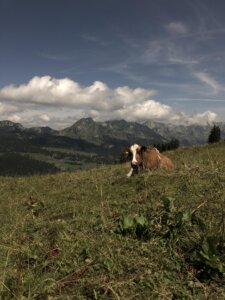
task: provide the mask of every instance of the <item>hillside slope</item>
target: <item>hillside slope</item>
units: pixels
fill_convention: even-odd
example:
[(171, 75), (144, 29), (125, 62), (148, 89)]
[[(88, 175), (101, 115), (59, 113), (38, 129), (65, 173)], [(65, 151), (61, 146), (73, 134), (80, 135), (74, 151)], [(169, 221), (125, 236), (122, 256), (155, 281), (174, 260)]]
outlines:
[(144, 173), (127, 179), (126, 174), (129, 169), (129, 164), (117, 165), (72, 173), (24, 177), (1, 177), (0, 184), (1, 193), (0, 202), (0, 233), (1, 237), (0, 254), (0, 291), (2, 299), (66, 299), (224, 299), (225, 293), (225, 227), (224, 220), (225, 170), (224, 143), (201, 147), (183, 148), (167, 153), (175, 163), (175, 169), (170, 172), (161, 170), (151, 173)]

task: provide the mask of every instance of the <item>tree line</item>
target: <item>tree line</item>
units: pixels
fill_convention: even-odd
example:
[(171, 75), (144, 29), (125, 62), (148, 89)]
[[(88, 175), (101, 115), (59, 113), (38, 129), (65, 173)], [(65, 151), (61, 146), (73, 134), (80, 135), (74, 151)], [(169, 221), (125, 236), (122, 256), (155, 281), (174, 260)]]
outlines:
[[(172, 150), (179, 148), (180, 144), (178, 139), (174, 138), (173, 138), (168, 142), (157, 144), (153, 145), (161, 152)], [(214, 124), (214, 125), (211, 130), (208, 137), (208, 144), (220, 142), (221, 138), (221, 131), (220, 127)]]
[(208, 142), (209, 144), (219, 142), (221, 139), (221, 131), (219, 126), (215, 125), (214, 125), (210, 132), (208, 139)]
[(168, 142), (156, 144), (154, 144), (154, 148), (155, 147), (161, 152), (172, 150), (174, 150), (178, 148), (179, 148), (180, 144), (179, 140), (175, 138), (173, 138)]

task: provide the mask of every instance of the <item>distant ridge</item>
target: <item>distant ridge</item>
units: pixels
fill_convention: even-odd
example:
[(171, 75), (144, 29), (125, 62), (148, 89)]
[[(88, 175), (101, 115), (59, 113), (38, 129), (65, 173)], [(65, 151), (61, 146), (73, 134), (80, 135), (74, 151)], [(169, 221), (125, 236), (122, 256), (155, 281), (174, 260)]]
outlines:
[(7, 120), (2, 120), (4, 121), (0, 121), (0, 131), (15, 132), (20, 132), (26, 129), (19, 123), (15, 123), (11, 121)]
[(112, 142), (116, 140), (121, 141), (127, 141), (128, 144), (135, 143), (144, 143), (151, 144), (163, 142), (165, 139), (159, 134), (147, 126), (134, 122), (127, 122), (124, 120), (116, 120), (101, 122), (96, 122), (91, 118), (84, 118), (79, 120), (71, 126), (63, 130), (59, 131), (59, 135), (66, 136), (73, 138), (79, 138), (84, 139), (99, 145), (105, 143)]
[[(101, 122), (97, 122), (90, 118), (82, 118), (70, 126), (61, 130), (55, 130), (47, 126), (26, 128), (19, 123), (15, 123), (11, 121), (7, 120), (0, 121), (0, 134), (15, 133), (20, 133), (29, 137), (29, 135), (55, 136), (67, 137), (73, 139), (80, 139), (98, 145), (104, 145), (112, 147), (114, 143), (116, 145), (120, 144), (123, 145), (135, 143), (150, 144), (159, 144), (168, 141), (173, 138), (175, 138), (179, 140), (181, 146), (189, 146), (207, 143), (209, 133), (212, 127), (210, 124), (204, 125), (192, 124), (194, 125), (179, 125), (169, 124), (151, 121), (147, 121), (143, 123), (133, 122), (128, 122), (122, 119), (120, 120), (112, 120)], [(214, 123), (219, 126), (221, 130), (221, 136), (223, 140), (225, 137), (225, 123), (223, 122)]]
[[(120, 162), (122, 150), (134, 143), (145, 145), (158, 145), (169, 142), (173, 139), (178, 139), (181, 146), (189, 146), (207, 143), (209, 133), (212, 127), (209, 125), (204, 126), (196, 125), (191, 125), (187, 126), (158, 123), (159, 122), (148, 122), (141, 124), (134, 122), (128, 122), (124, 120), (114, 120), (102, 122), (97, 122), (90, 118), (82, 118), (67, 128), (60, 130), (55, 130), (49, 127), (37, 127), (25, 128), (23, 125), (6, 120), (0, 122), (0, 165), (1, 175), (29, 175), (37, 173), (49, 173), (61, 171), (73, 171), (81, 169), (89, 168), (104, 164), (110, 164)], [(225, 136), (225, 123), (219, 123), (222, 140)]]

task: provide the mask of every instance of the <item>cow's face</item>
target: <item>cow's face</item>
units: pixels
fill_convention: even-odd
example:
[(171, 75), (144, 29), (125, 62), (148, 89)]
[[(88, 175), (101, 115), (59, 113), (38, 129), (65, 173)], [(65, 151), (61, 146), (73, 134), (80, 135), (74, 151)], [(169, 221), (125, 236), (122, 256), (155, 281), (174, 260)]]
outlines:
[(141, 171), (139, 170), (143, 170), (143, 154), (146, 150), (147, 148), (144, 146), (140, 146), (136, 144), (135, 144), (131, 146), (131, 147), (124, 150), (123, 155), (126, 155), (126, 157), (130, 157), (132, 158), (131, 165), (131, 169), (129, 173), (128, 172), (127, 177), (134, 176), (132, 175), (137, 174)]
[(142, 162), (141, 150), (141, 146), (140, 146), (136, 144), (135, 144), (130, 147), (130, 151), (132, 155), (132, 160), (131, 164), (134, 166), (139, 166)]

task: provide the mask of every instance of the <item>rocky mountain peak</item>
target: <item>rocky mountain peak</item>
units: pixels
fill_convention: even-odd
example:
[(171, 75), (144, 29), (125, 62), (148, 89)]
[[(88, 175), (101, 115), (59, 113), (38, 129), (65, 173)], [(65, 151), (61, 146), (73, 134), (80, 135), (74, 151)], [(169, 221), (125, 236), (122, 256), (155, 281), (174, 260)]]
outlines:
[(7, 120), (2, 120), (4, 121), (0, 121), (0, 129), (10, 132), (23, 131), (26, 129), (19, 123), (15, 123), (11, 121)]

